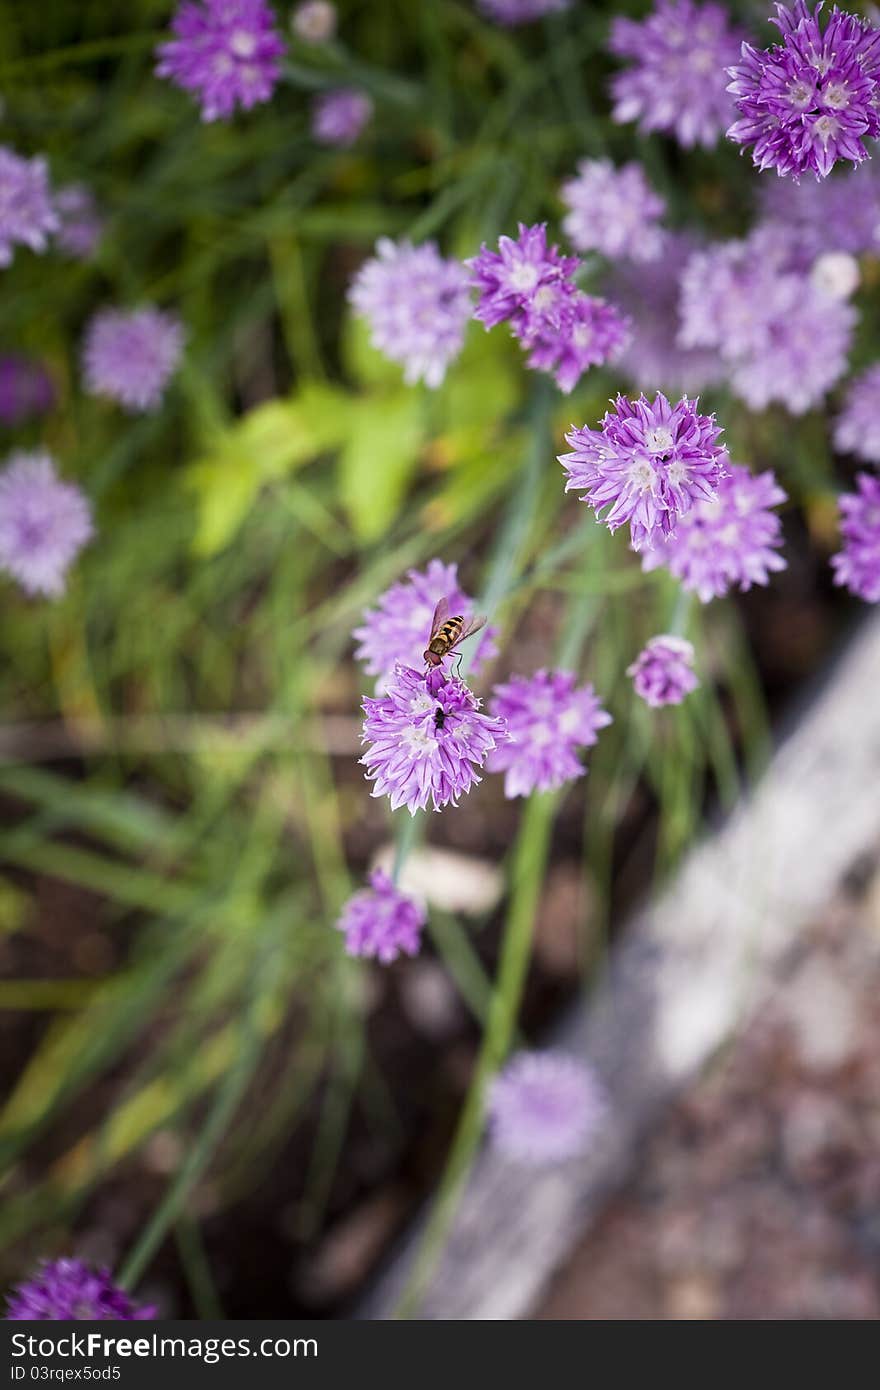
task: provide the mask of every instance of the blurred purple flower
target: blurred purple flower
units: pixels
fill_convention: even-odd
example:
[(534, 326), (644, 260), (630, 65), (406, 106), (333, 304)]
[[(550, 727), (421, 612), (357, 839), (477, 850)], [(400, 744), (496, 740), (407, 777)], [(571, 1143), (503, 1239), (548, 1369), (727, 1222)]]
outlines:
[(679, 327), (678, 308), (683, 267), (695, 248), (694, 240), (685, 233), (668, 233), (665, 238), (663, 255), (657, 261), (617, 263), (605, 278), (604, 287), (609, 296), (632, 321), (632, 333), (617, 362), (617, 368), (636, 388), (656, 390), (658, 386), (670, 393), (693, 395), (723, 379), (725, 370), (717, 351), (677, 346)]
[(700, 684), (693, 671), (694, 647), (686, 639), (671, 635), (660, 635), (651, 639), (627, 671), (633, 679), (636, 694), (653, 708), (679, 703)]
[(567, 394), (576, 386), (583, 372), (592, 366), (616, 359), (630, 338), (630, 324), (617, 308), (604, 300), (584, 293), (567, 282), (544, 287), (537, 292), (530, 308), (522, 317), (520, 330), (517, 335), (528, 354), (527, 363), (530, 368), (543, 371), (553, 376), (559, 389)]
[(315, 140), (324, 145), (348, 147), (356, 142), (373, 114), (373, 102), (367, 94), (355, 88), (343, 87), (330, 90), (320, 94), (314, 100), (312, 110), (312, 133)]
[(64, 591), (67, 572), (77, 553), (93, 534), (90, 504), (79, 488), (58, 478), (51, 456), (43, 452), (14, 452), (0, 475), (0, 567), (6, 570), (28, 594), (55, 597)]
[(29, 418), (46, 413), (53, 407), (55, 400), (55, 390), (51, 377), (42, 363), (18, 354), (4, 354), (0, 359), (0, 422), (7, 426), (12, 427)]
[(25, 245), (35, 252), (43, 252), (47, 247), (49, 235), (57, 230), (58, 220), (49, 183), (48, 167), (45, 159), (40, 157), (29, 159), (20, 157), (8, 147), (0, 146), (0, 266), (8, 266), (13, 258), (13, 248), (16, 243)]
[(594, 1140), (607, 1115), (608, 1105), (603, 1089), (592, 1070), (572, 1056), (561, 1051), (517, 1052), (488, 1086), (487, 1111), (491, 1141), (501, 1154), (517, 1162), (537, 1166), (566, 1160), (583, 1154)]
[(839, 500), (841, 534), (843, 538), (843, 550), (831, 558), (835, 584), (846, 586), (852, 593), (866, 601), (874, 603), (880, 602), (880, 477), (860, 472), (856, 479), (857, 493), (843, 494)]
[(596, 743), (599, 730), (612, 722), (611, 716), (602, 708), (591, 684), (576, 689), (572, 672), (540, 670), (529, 678), (514, 675), (507, 683), (496, 685), (490, 700), (490, 712), (506, 721), (509, 739), (488, 755), (487, 771), (505, 774), (505, 795), (508, 799), (556, 789), (569, 780), (582, 776), (585, 770), (575, 752)]
[(834, 7), (823, 35), (818, 18), (822, 2), (812, 12), (804, 0), (797, 0), (791, 9), (777, 3), (777, 18), (772, 20), (782, 33), (782, 42), (762, 51), (744, 42), (740, 62), (729, 67), (729, 87), (741, 116), (726, 132), (733, 141), (752, 148), (752, 161), (758, 169), (775, 169), (778, 174), (797, 177), (808, 172), (824, 178), (839, 159), (859, 163), (870, 155), (863, 140), (880, 136), (880, 32), (863, 20)]
[(709, 501), (699, 501), (677, 524), (675, 532), (653, 549), (642, 553), (642, 566), (645, 571), (665, 567), (704, 603), (725, 595), (734, 584), (744, 592), (754, 584), (767, 585), (770, 573), (786, 569), (786, 561), (776, 552), (782, 543), (781, 525), (778, 515), (770, 509), (786, 501), (786, 495), (778, 485), (772, 470), (755, 476), (742, 465), (730, 465), (728, 474), (719, 481), (716, 499)]
[(309, 44), (319, 44), (328, 42), (335, 36), (338, 18), (336, 6), (327, 0), (305, 0), (294, 9), (291, 17), (291, 27), (295, 35), (303, 42)]
[[(713, 499), (728, 462), (726, 449), (717, 443), (721, 431), (713, 416), (698, 414), (698, 401), (684, 397), (674, 405), (660, 392), (651, 403), (643, 394), (633, 402), (619, 394), (612, 410), (606, 413), (598, 430), (588, 428), (574, 429), (565, 436), (573, 451), (559, 458), (568, 475), (566, 491), (584, 489), (583, 498), (612, 531), (629, 522), (633, 549), (654, 545), (675, 528), (677, 520), (701, 500)], [(607, 507), (606, 516), (598, 515)]]
[(532, 312), (536, 295), (540, 290), (559, 285), (571, 278), (580, 265), (578, 258), (563, 256), (555, 245), (547, 247), (546, 224), (527, 225), (520, 223), (516, 240), (507, 236), (499, 237), (497, 253), (483, 245), (478, 255), (465, 263), (471, 272), (471, 284), (478, 293), (478, 302), (473, 315), (489, 329), (505, 320), (513, 320), (514, 332), (521, 333), (524, 318)]
[(166, 385), (177, 366), (183, 349), (184, 329), (175, 315), (148, 306), (132, 311), (105, 309), (97, 312), (88, 325), (84, 340), (82, 358), (86, 387), (90, 394), (109, 397), (133, 413), (153, 410), (159, 405)]
[[(364, 662), (367, 674), (377, 677), (376, 693), (383, 691), (394, 674), (397, 665), (419, 668), (423, 663), (423, 653), (429, 640), (431, 623), (436, 603), (443, 597), (447, 598), (450, 613), (470, 620), (475, 614), (474, 600), (459, 586), (457, 565), (444, 563), (435, 557), (424, 571), (409, 570), (407, 580), (397, 582), (381, 595), (376, 608), (365, 611), (363, 623), (352, 634), (358, 645), (355, 652), (356, 659)], [(481, 664), (495, 655), (497, 650), (493, 639), (498, 629), (489, 627), (479, 636), (470, 669), (476, 672)]]
[(617, 169), (609, 159), (582, 160), (577, 167), (577, 175), (562, 185), (559, 195), (569, 211), (563, 220), (563, 228), (573, 245), (580, 251), (597, 251), (612, 259), (622, 258), (640, 262), (657, 260), (664, 246), (664, 233), (657, 223), (666, 210), (665, 200), (652, 190), (641, 164), (630, 162)]
[(70, 258), (80, 260), (88, 260), (95, 254), (103, 233), (103, 221), (99, 214), (92, 192), (85, 185), (73, 184), (60, 188), (55, 196), (54, 205), (59, 218), (59, 225), (55, 238), (56, 245)]
[(422, 380), (434, 389), (442, 383), (448, 366), (460, 353), (471, 311), (467, 271), (459, 261), (442, 257), (433, 241), (416, 247), (405, 241), (397, 243), (383, 237), (376, 244), (376, 255), (362, 264), (347, 295), (356, 312), (369, 322), (373, 346), (404, 367), (404, 379), (409, 385)]
[(156, 73), (195, 95), (200, 104), (202, 119), (207, 122), (231, 117), (237, 105), (247, 110), (270, 99), (281, 72), (280, 58), (284, 51), (284, 44), (276, 28), (273, 10), (262, 0), (185, 0), (178, 8), (170, 25), (175, 37), (158, 47)]
[(438, 811), (450, 803), (456, 805), (460, 796), (481, 780), (476, 769), (482, 766), (490, 752), (507, 736), (503, 720), (481, 713), (480, 702), (462, 680), (445, 676), (440, 668), (425, 674), (404, 666), (398, 666), (384, 696), (378, 699), (366, 698), (363, 740), (369, 747), (360, 761), (367, 767), (366, 777), (374, 782), (372, 796), (388, 795), (393, 810), (405, 805), (413, 815), (430, 804)]
[(835, 447), (842, 452), (850, 453), (865, 461), (880, 465), (880, 363), (875, 363), (853, 379), (848, 388), (843, 408), (836, 421), (833, 436)]
[(632, 65), (612, 78), (613, 119), (620, 124), (636, 120), (641, 130), (670, 132), (685, 147), (714, 145), (734, 114), (733, 102), (726, 90), (728, 65), (737, 60), (742, 33), (730, 27), (728, 10), (716, 4), (697, 5), (691, 0), (658, 0), (654, 11), (641, 22), (618, 16), (612, 22), (609, 48), (616, 56), (630, 59)]
[(880, 249), (880, 171), (873, 163), (868, 166), (838, 172), (823, 180), (808, 179), (798, 183), (791, 179), (761, 180), (760, 201), (762, 218), (785, 229), (788, 235), (791, 262), (797, 269), (808, 270), (823, 252), (844, 251), (856, 256), (866, 252), (877, 254)]
[(6, 1320), (150, 1320), (156, 1317), (156, 1307), (136, 1305), (124, 1290), (114, 1283), (108, 1270), (95, 1271), (77, 1259), (63, 1258), (43, 1263), (34, 1278), (18, 1286), (9, 1299)]
[(478, 7), (486, 17), (500, 24), (511, 27), (530, 22), (551, 13), (563, 11), (569, 6), (572, 0), (477, 0)]
[(346, 952), (352, 956), (377, 959), (382, 965), (392, 962), (402, 953), (411, 956), (418, 955), (421, 943), (420, 935), (426, 920), (426, 913), (420, 905), (397, 890), (388, 875), (378, 868), (370, 874), (370, 887), (354, 894), (345, 905), (337, 927), (346, 934)]

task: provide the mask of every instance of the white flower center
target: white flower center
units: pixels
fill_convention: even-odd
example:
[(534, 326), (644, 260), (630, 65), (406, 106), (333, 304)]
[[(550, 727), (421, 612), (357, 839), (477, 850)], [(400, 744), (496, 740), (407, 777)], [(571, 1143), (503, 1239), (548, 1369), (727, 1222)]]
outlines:
[(652, 453), (666, 453), (673, 447), (674, 442), (672, 433), (667, 426), (657, 426), (647, 431), (645, 438), (646, 446)]
[(813, 91), (809, 84), (802, 81), (795, 81), (788, 87), (788, 96), (790, 104), (796, 109), (804, 110), (812, 104), (813, 98)]
[(237, 58), (244, 60), (251, 58), (257, 50), (257, 39), (254, 34), (242, 29), (237, 29), (230, 36), (228, 46), (231, 53)]
[(509, 278), (511, 287), (518, 292), (527, 292), (534, 289), (538, 283), (540, 276), (539, 268), (533, 263), (522, 261), (511, 270)]
[(655, 488), (657, 479), (656, 471), (650, 459), (645, 458), (634, 460), (628, 471), (628, 479), (630, 484), (642, 492), (653, 492)]
[(836, 134), (839, 128), (839, 123), (835, 118), (826, 115), (819, 118), (815, 123), (814, 130), (825, 145)]
[(846, 82), (830, 83), (823, 93), (824, 104), (835, 109), (844, 109), (849, 105), (850, 95)]

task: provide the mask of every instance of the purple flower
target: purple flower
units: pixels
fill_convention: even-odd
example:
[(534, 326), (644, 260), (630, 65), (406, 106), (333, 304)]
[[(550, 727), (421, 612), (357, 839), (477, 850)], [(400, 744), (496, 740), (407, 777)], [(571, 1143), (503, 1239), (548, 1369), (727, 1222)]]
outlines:
[(678, 306), (683, 267), (695, 248), (694, 240), (686, 234), (668, 233), (664, 242), (664, 254), (657, 261), (617, 263), (607, 276), (603, 285), (609, 296), (632, 321), (631, 335), (617, 362), (617, 369), (638, 389), (656, 390), (658, 386), (672, 394), (694, 395), (724, 378), (724, 366), (716, 351), (678, 346), (677, 339), (679, 329)]
[(553, 376), (560, 390), (568, 395), (588, 368), (617, 358), (630, 338), (630, 324), (617, 308), (602, 299), (585, 294), (567, 283), (545, 287), (538, 291), (528, 312), (523, 316), (518, 336), (528, 354), (527, 363), (530, 368), (543, 371)]
[(513, 320), (515, 332), (522, 327), (524, 319), (532, 313), (535, 299), (539, 291), (568, 281), (581, 264), (577, 257), (564, 257), (555, 246), (547, 247), (545, 223), (528, 226), (520, 223), (516, 240), (506, 236), (499, 237), (497, 253), (483, 245), (479, 254), (465, 263), (471, 271), (471, 283), (478, 293), (478, 303), (473, 315), (489, 329), (505, 320)]
[(367, 768), (366, 777), (374, 782), (372, 796), (388, 795), (393, 810), (405, 805), (413, 815), (430, 804), (438, 811), (451, 802), (455, 806), (460, 796), (481, 780), (476, 771), (506, 735), (503, 720), (481, 713), (480, 702), (462, 680), (445, 676), (439, 667), (426, 675), (405, 666), (398, 666), (384, 696), (365, 699), (363, 741), (369, 745), (361, 761)]
[(532, 678), (513, 676), (509, 682), (496, 686), (490, 701), (491, 713), (506, 721), (509, 739), (489, 755), (487, 770), (505, 774), (505, 795), (508, 799), (553, 790), (570, 780), (582, 776), (585, 771), (575, 751), (596, 744), (599, 730), (612, 722), (611, 716), (603, 710), (591, 684), (576, 688), (572, 672), (539, 670)]
[(621, 17), (613, 19), (609, 48), (616, 56), (631, 59), (631, 66), (613, 77), (611, 87), (614, 100), (613, 119), (620, 124), (636, 120), (641, 130), (671, 132), (687, 148), (695, 145), (712, 146), (729, 123), (734, 109), (726, 88), (726, 67), (737, 60), (742, 34), (730, 27), (727, 10), (716, 4), (697, 5), (691, 0), (658, 0), (655, 9), (643, 22)]
[(378, 959), (383, 965), (392, 962), (402, 953), (411, 956), (417, 955), (421, 945), (420, 935), (426, 920), (426, 914), (423, 908), (396, 889), (389, 876), (380, 868), (370, 874), (370, 888), (361, 890), (349, 899), (337, 924), (338, 929), (345, 933), (347, 953), (352, 956)]
[(573, 245), (580, 251), (597, 251), (610, 258), (623, 258), (635, 261), (654, 261), (660, 256), (664, 242), (664, 233), (657, 224), (665, 212), (666, 202), (653, 191), (640, 164), (632, 162), (616, 169), (609, 159), (582, 160), (577, 167), (577, 176), (563, 184), (560, 193), (562, 201), (570, 210), (563, 220), (563, 228)]
[(324, 145), (349, 147), (357, 141), (373, 113), (373, 102), (367, 94), (355, 88), (343, 87), (321, 93), (314, 100), (312, 111), (312, 133), (315, 140)]
[(18, 354), (5, 354), (0, 359), (0, 421), (7, 426), (14, 426), (27, 419), (48, 412), (55, 404), (55, 389), (51, 378), (42, 363)]
[(133, 311), (104, 309), (94, 315), (87, 328), (83, 345), (82, 360), (87, 390), (93, 395), (109, 397), (133, 413), (153, 410), (159, 405), (166, 385), (176, 368), (183, 349), (184, 333), (182, 325), (176, 316), (149, 306)]
[(842, 495), (839, 500), (840, 527), (844, 542), (843, 550), (831, 558), (835, 584), (846, 586), (854, 594), (869, 602), (880, 602), (880, 477), (861, 472), (856, 478), (858, 492)]
[(643, 394), (634, 402), (618, 395), (613, 410), (606, 413), (599, 429), (574, 429), (565, 436), (573, 451), (559, 458), (568, 475), (566, 490), (584, 490), (583, 498), (599, 515), (606, 506), (608, 511), (602, 519), (611, 531), (628, 522), (634, 550), (653, 545), (675, 529), (676, 522), (699, 501), (713, 498), (728, 461), (726, 449), (717, 443), (721, 431), (713, 417), (698, 414), (697, 401), (684, 397), (673, 406), (661, 392), (650, 402)]
[(744, 592), (754, 584), (767, 585), (770, 573), (783, 570), (787, 564), (777, 552), (782, 543), (781, 524), (778, 516), (770, 509), (786, 500), (786, 495), (778, 485), (772, 470), (755, 476), (742, 465), (730, 465), (728, 474), (720, 480), (715, 500), (698, 502), (677, 524), (675, 532), (653, 549), (643, 552), (642, 565), (646, 571), (665, 566), (680, 581), (685, 589), (696, 592), (702, 602), (724, 596), (734, 584)]
[(58, 220), (49, 184), (48, 167), (45, 159), (38, 157), (29, 160), (16, 155), (9, 147), (0, 146), (0, 266), (7, 266), (12, 262), (14, 244), (26, 245), (35, 252), (44, 252), (48, 243), (48, 236), (58, 228)]
[(231, 117), (237, 105), (247, 110), (270, 99), (281, 71), (280, 58), (284, 51), (284, 45), (276, 29), (272, 9), (262, 0), (183, 0), (170, 24), (175, 38), (158, 46), (156, 73), (197, 96), (201, 106), (202, 119), (207, 122)]
[(860, 373), (849, 385), (843, 409), (837, 419), (833, 435), (835, 447), (842, 452), (850, 453), (863, 460), (880, 465), (880, 362)]
[(761, 180), (760, 201), (763, 219), (785, 229), (788, 237), (791, 261), (798, 269), (809, 270), (817, 258), (825, 252), (842, 251), (857, 256), (865, 252), (876, 254), (880, 248), (880, 172), (873, 163), (858, 169), (840, 171), (823, 180), (805, 180), (798, 183), (790, 179)]
[(565, 10), (570, 5), (570, 0), (477, 0), (478, 7), (486, 17), (502, 25), (513, 27), (538, 19), (548, 14)]
[(131, 1300), (127, 1293), (113, 1282), (108, 1270), (95, 1271), (77, 1259), (63, 1258), (44, 1263), (33, 1279), (18, 1286), (9, 1300), (6, 1320), (148, 1320), (156, 1317), (156, 1308), (149, 1306), (140, 1307)]
[(880, 136), (880, 111), (878, 107), (880, 67), (880, 31), (865, 21), (834, 7), (823, 35), (819, 23), (820, 2), (812, 13), (804, 0), (797, 0), (791, 9), (777, 3), (776, 24), (782, 35), (782, 42), (762, 51), (744, 42), (741, 62), (730, 67), (730, 90), (742, 118), (732, 123), (727, 135), (737, 143), (752, 147), (752, 161), (758, 169), (776, 169), (778, 174), (798, 177), (806, 172), (825, 178), (839, 159), (857, 164), (869, 156), (863, 140)]
[(294, 33), (302, 42), (309, 44), (321, 44), (329, 41), (335, 36), (337, 25), (337, 11), (335, 6), (327, 0), (304, 0), (294, 10), (291, 16), (291, 26)]
[(593, 1071), (565, 1052), (549, 1050), (541, 1052), (520, 1052), (515, 1054), (490, 1084), (487, 1097), (487, 1108), (491, 1141), (501, 1153), (514, 1161), (535, 1166), (562, 1161), (583, 1154), (595, 1138), (607, 1114), (607, 1099)]
[(59, 481), (49, 454), (16, 452), (10, 455), (5, 468), (0, 474), (0, 564), (28, 594), (55, 597), (63, 593), (67, 572), (77, 553), (93, 534), (90, 505), (82, 492), (75, 485)]
[(55, 196), (54, 204), (59, 220), (59, 227), (55, 237), (56, 245), (71, 259), (88, 260), (95, 254), (103, 233), (103, 222), (98, 212), (92, 193), (85, 185), (73, 184), (59, 189)]
[(404, 368), (404, 379), (409, 385), (421, 380), (434, 389), (442, 383), (448, 366), (460, 353), (471, 310), (467, 271), (459, 261), (443, 258), (432, 241), (416, 247), (405, 241), (397, 243), (383, 237), (377, 242), (376, 255), (362, 265), (349, 290), (349, 299), (356, 312), (369, 322), (373, 345)]
[(679, 703), (700, 684), (693, 671), (694, 649), (691, 643), (681, 637), (670, 635), (660, 635), (651, 639), (627, 671), (633, 679), (636, 694), (653, 708)]
[[(449, 613), (471, 619), (475, 612), (474, 600), (460, 588), (456, 564), (444, 564), (440, 559), (432, 559), (424, 572), (409, 570), (407, 580), (397, 582), (381, 595), (376, 608), (365, 612), (363, 624), (352, 633), (358, 644), (355, 657), (364, 663), (367, 674), (377, 677), (377, 694), (385, 689), (398, 664), (418, 669), (423, 663), (423, 652), (427, 646), (434, 609), (440, 598), (447, 597)], [(497, 653), (493, 639), (496, 629), (490, 627), (484, 631), (477, 643), (471, 668), (475, 673), (481, 664)]]

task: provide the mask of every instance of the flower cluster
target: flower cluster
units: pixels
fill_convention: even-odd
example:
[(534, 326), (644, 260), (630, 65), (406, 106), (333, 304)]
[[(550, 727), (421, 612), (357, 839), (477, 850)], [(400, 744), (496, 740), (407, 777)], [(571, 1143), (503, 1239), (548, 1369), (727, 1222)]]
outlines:
[(55, 239), (56, 244), (66, 256), (76, 260), (88, 260), (95, 254), (103, 234), (103, 221), (98, 211), (93, 195), (87, 187), (79, 184), (71, 184), (59, 189), (54, 200), (55, 210), (58, 216), (59, 224)]
[(850, 383), (843, 408), (836, 421), (833, 437), (835, 446), (839, 451), (850, 453), (865, 461), (880, 465), (880, 364), (874, 364), (859, 375)]
[(658, 0), (654, 11), (642, 22), (619, 17), (613, 21), (609, 47), (616, 56), (630, 60), (630, 66), (612, 77), (613, 119), (621, 124), (637, 120), (640, 130), (672, 133), (683, 147), (713, 146), (735, 112), (727, 87), (726, 67), (737, 60), (742, 36), (730, 27), (728, 11), (718, 4), (698, 5), (692, 0)]
[(545, 224), (528, 227), (520, 223), (518, 238), (500, 237), (497, 253), (482, 247), (479, 255), (467, 262), (479, 297), (474, 316), (489, 328), (506, 320), (528, 356), (528, 366), (551, 374), (562, 391), (569, 393), (587, 368), (618, 357), (629, 336), (629, 324), (615, 307), (578, 289), (572, 278), (580, 263), (577, 258), (563, 256), (556, 246), (547, 246)]
[(136, 1305), (126, 1292), (114, 1283), (108, 1270), (95, 1271), (77, 1259), (61, 1258), (44, 1264), (32, 1279), (19, 1285), (9, 1300), (6, 1320), (150, 1320), (156, 1317), (156, 1307)]
[(412, 815), (431, 804), (436, 811), (457, 800), (481, 779), (476, 771), (506, 736), (504, 720), (481, 712), (480, 702), (462, 680), (447, 676), (439, 667), (426, 675), (406, 666), (398, 666), (382, 697), (364, 699), (365, 716), (362, 739), (369, 747), (360, 761), (367, 767), (366, 777), (374, 782), (372, 796), (388, 795), (393, 810), (405, 805)]
[(734, 585), (746, 591), (754, 584), (767, 585), (770, 573), (784, 570), (786, 563), (777, 552), (782, 542), (780, 519), (772, 509), (786, 500), (786, 494), (778, 485), (771, 470), (755, 476), (746, 467), (731, 464), (727, 475), (720, 480), (715, 499), (700, 501), (678, 521), (675, 532), (654, 548), (643, 553), (642, 566), (647, 571), (664, 566), (704, 603), (725, 595)]
[(628, 522), (635, 550), (656, 545), (698, 501), (713, 499), (728, 462), (726, 450), (717, 442), (721, 432), (713, 417), (698, 413), (698, 401), (684, 397), (673, 405), (659, 392), (652, 403), (643, 395), (634, 401), (618, 395), (613, 409), (605, 414), (600, 429), (575, 428), (565, 436), (572, 451), (559, 459), (568, 475), (566, 490), (584, 491), (582, 497), (598, 514), (608, 508), (603, 520), (611, 531)]
[(791, 9), (777, 3), (777, 18), (772, 21), (781, 31), (782, 42), (762, 51), (744, 42), (741, 61), (729, 68), (730, 86), (741, 118), (732, 124), (727, 135), (737, 143), (752, 147), (752, 160), (758, 169), (774, 169), (780, 175), (825, 177), (840, 159), (857, 164), (869, 156), (864, 139), (880, 137), (880, 31), (865, 21), (834, 7), (823, 34), (818, 17), (823, 6), (820, 0), (812, 13), (805, 0), (797, 0)]
[(536, 20), (548, 14), (565, 10), (570, 5), (570, 0), (478, 0), (478, 7), (488, 18), (500, 24), (512, 27)]
[(797, 182), (791, 179), (762, 180), (760, 191), (761, 218), (786, 232), (789, 258), (792, 266), (808, 271), (819, 256), (827, 252), (846, 252), (856, 256), (866, 252), (876, 254), (880, 248), (880, 172), (873, 164), (837, 172), (822, 180), (807, 179)]
[[(376, 677), (377, 693), (386, 689), (397, 665), (419, 668), (429, 638), (432, 618), (438, 598), (446, 595), (450, 614), (459, 615), (468, 620), (474, 616), (474, 602), (459, 585), (457, 566), (434, 558), (423, 572), (410, 570), (406, 580), (396, 582), (379, 598), (377, 607), (364, 613), (364, 622), (352, 633), (357, 645), (355, 657), (364, 663), (367, 674)], [(490, 627), (484, 631), (477, 644), (472, 665), (474, 671), (497, 652), (493, 640), (495, 629)]]
[(816, 405), (845, 371), (856, 318), (856, 309), (839, 297), (826, 293), (821, 281), (790, 266), (788, 235), (774, 224), (764, 224), (742, 241), (722, 242), (692, 255), (682, 275), (680, 343), (686, 347), (714, 347), (725, 363), (733, 390), (753, 409), (759, 410), (777, 400), (793, 413), (800, 414)]
[(329, 146), (349, 147), (357, 141), (373, 114), (373, 102), (366, 93), (356, 88), (343, 87), (329, 90), (318, 95), (313, 102), (311, 127), (313, 136), (318, 143)]
[(7, 426), (14, 426), (31, 417), (43, 414), (52, 408), (55, 400), (55, 389), (51, 378), (43, 364), (19, 354), (4, 354), (0, 359), (0, 422)]
[(555, 1050), (540, 1052), (520, 1052), (514, 1055), (490, 1084), (487, 1096), (487, 1109), (491, 1141), (500, 1153), (516, 1162), (535, 1166), (567, 1160), (583, 1153), (595, 1139), (607, 1114), (607, 1102), (604, 1091), (592, 1070), (567, 1053)]
[(511, 798), (549, 791), (583, 775), (585, 770), (577, 756), (577, 751), (596, 743), (599, 730), (612, 722), (611, 717), (601, 706), (592, 686), (576, 687), (576, 677), (572, 672), (539, 670), (530, 678), (514, 675), (508, 682), (495, 686), (490, 703), (491, 713), (505, 721), (509, 738), (489, 755), (487, 769), (505, 775), (505, 796)]
[(8, 266), (13, 258), (13, 249), (16, 244), (24, 245), (36, 252), (43, 252), (47, 246), (49, 236), (59, 228), (58, 215), (50, 188), (47, 162), (41, 157), (30, 159), (23, 158), (7, 147), (0, 146), (0, 266)]
[(55, 597), (63, 592), (67, 572), (77, 553), (93, 534), (90, 505), (77, 486), (60, 481), (48, 453), (13, 453), (0, 476), (0, 566), (14, 578), (28, 594)]
[(184, 336), (182, 325), (174, 315), (149, 306), (129, 312), (105, 308), (94, 315), (85, 334), (82, 357), (86, 386), (91, 394), (107, 397), (117, 402), (131, 413), (154, 410), (160, 402), (166, 385), (176, 368), (183, 348)]
[(384, 965), (392, 962), (401, 954), (412, 956), (419, 954), (421, 933), (427, 915), (421, 906), (397, 890), (389, 876), (380, 868), (370, 874), (370, 887), (353, 895), (346, 904), (337, 926), (345, 935), (345, 947), (348, 955), (365, 958), (374, 958)]
[(270, 99), (281, 72), (280, 60), (284, 45), (276, 28), (273, 12), (265, 0), (183, 0), (170, 24), (174, 37), (157, 48), (156, 73), (195, 95), (200, 103), (202, 120), (206, 122), (230, 118), (238, 105), (247, 110)]
[(653, 708), (680, 704), (687, 695), (697, 688), (699, 683), (693, 669), (695, 653), (692, 644), (685, 639), (672, 635), (659, 635), (650, 640), (634, 662), (626, 671), (632, 677), (636, 694)]
[(657, 260), (663, 248), (664, 234), (658, 224), (665, 211), (666, 203), (651, 187), (640, 164), (631, 162), (618, 169), (607, 159), (582, 160), (577, 167), (577, 176), (563, 184), (559, 195), (569, 210), (563, 221), (563, 227), (572, 244), (582, 251), (597, 251), (612, 259), (623, 258), (641, 262)]
[(442, 257), (433, 241), (414, 248), (409, 242), (396, 243), (385, 237), (377, 242), (376, 255), (363, 264), (349, 289), (349, 299), (355, 311), (369, 322), (373, 346), (404, 367), (404, 379), (409, 385), (421, 380), (434, 389), (442, 383), (449, 363), (460, 353), (471, 311), (467, 272), (460, 262)]
[(834, 570), (834, 583), (847, 587), (854, 594), (869, 602), (880, 602), (880, 476), (861, 473), (856, 477), (857, 492), (843, 495), (840, 499), (840, 527), (844, 543), (843, 550), (831, 558), (831, 563)]

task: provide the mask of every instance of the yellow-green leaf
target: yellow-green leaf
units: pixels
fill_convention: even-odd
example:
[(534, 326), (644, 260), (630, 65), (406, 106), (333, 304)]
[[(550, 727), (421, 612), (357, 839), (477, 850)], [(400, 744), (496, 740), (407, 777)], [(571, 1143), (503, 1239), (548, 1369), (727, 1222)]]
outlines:
[(365, 397), (353, 405), (350, 434), (339, 458), (339, 493), (354, 531), (361, 542), (369, 543), (382, 536), (397, 516), (409, 482), (415, 472), (424, 437), (423, 418), (419, 394), (407, 387), (395, 393)]

